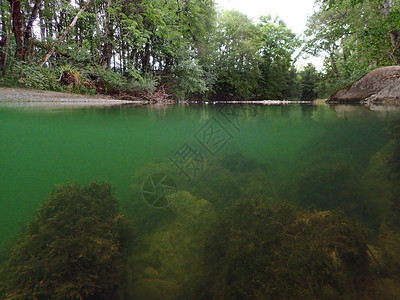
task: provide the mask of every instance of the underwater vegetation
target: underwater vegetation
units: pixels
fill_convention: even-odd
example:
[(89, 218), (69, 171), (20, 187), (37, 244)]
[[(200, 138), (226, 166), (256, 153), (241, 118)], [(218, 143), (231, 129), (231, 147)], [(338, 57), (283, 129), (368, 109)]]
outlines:
[(218, 214), (222, 213), (225, 208), (230, 206), (237, 201), (243, 199), (262, 199), (263, 201), (272, 202), (276, 200), (277, 194), (268, 180), (268, 171), (267, 166), (245, 156), (241, 153), (236, 153), (223, 156), (210, 162), (206, 163), (204, 168), (190, 183), (185, 185), (184, 189), (190, 191), (192, 194), (210, 201), (214, 206)]
[(320, 211), (298, 210), (291, 205), (283, 204), (266, 205), (258, 201), (244, 201), (236, 204), (227, 211), (211, 233), (205, 248), (206, 276), (207, 280), (205, 284), (208, 288), (203, 299), (357, 299), (369, 282), (369, 260), (364, 229), (360, 224), (354, 222), (338, 211)]
[(346, 213), (354, 213), (358, 208), (360, 204), (359, 173), (357, 169), (357, 165), (348, 158), (341, 155), (325, 155), (312, 160), (309, 164), (302, 169), (297, 182), (297, 201), (301, 207), (322, 209), (323, 210), (336, 208), (340, 208), (346, 211)]
[(390, 208), (386, 216), (379, 229), (379, 245), (382, 251), (383, 262), (392, 275), (395, 276), (400, 282), (400, 198), (400, 121), (395, 121), (390, 124), (389, 130), (393, 141), (382, 151), (383, 163), (388, 171), (385, 178), (388, 185), (392, 187), (387, 193), (387, 197), (390, 202)]
[(2, 292), (5, 299), (109, 299), (116, 289), (124, 283), (124, 253), (130, 246), (132, 239), (132, 229), (129, 223), (119, 211), (117, 199), (113, 195), (110, 184), (94, 182), (86, 186), (81, 186), (77, 184), (66, 184), (55, 187), (50, 196), (41, 206), (20, 236), (8, 260), (1, 271)]
[(130, 197), (130, 201), (128, 203), (124, 203), (124, 209), (129, 217), (133, 218), (135, 225), (135, 231), (139, 237), (140, 236), (155, 230), (160, 227), (167, 226), (170, 221), (176, 216), (176, 212), (168, 206), (157, 208), (149, 206), (149, 203), (144, 202), (142, 191), (144, 187), (144, 181), (150, 176), (154, 174), (158, 175), (161, 174), (170, 174), (174, 180), (176, 185), (183, 186), (177, 175), (171, 171), (171, 164), (160, 162), (162, 163), (149, 163), (136, 172), (132, 180), (132, 193)]
[(176, 194), (176, 199), (169, 208), (174, 214), (170, 221), (157, 229), (147, 233), (136, 239), (135, 248), (129, 262), (128, 287), (126, 292), (125, 299), (193, 299), (197, 298), (195, 287), (201, 278), (203, 264), (202, 253), (207, 236), (216, 219), (215, 211), (210, 202), (193, 196), (188, 191), (181, 191)]
[(392, 166), (392, 169), (393, 173), (400, 173), (400, 120), (395, 120), (397, 121), (392, 121), (392, 122), (389, 126), (389, 133), (393, 141), (394, 148), (393, 152), (393, 156), (390, 162)]
[[(43, 204), (21, 234), (12, 251), (0, 251), (0, 299), (164, 299), (396, 299), (400, 297), (400, 130), (400, 123), (394, 123), (390, 128), (392, 140), (384, 148), (362, 161), (341, 151), (328, 151), (319, 153), (299, 162), (288, 182), (280, 186), (279, 179), (271, 178), (274, 173), (265, 165), (240, 153), (224, 155), (204, 162), (204, 166), (189, 183), (166, 163), (151, 163), (139, 170), (133, 179), (131, 198), (123, 204), (126, 217), (122, 215), (110, 184), (93, 182), (86, 186), (67, 184), (57, 187)], [(150, 175), (155, 179), (161, 178), (168, 173), (172, 179), (168, 184), (175, 187), (172, 203), (164, 207), (153, 207), (143, 199), (143, 188), (148, 189), (145, 179)], [(134, 220), (134, 231), (128, 219)]]

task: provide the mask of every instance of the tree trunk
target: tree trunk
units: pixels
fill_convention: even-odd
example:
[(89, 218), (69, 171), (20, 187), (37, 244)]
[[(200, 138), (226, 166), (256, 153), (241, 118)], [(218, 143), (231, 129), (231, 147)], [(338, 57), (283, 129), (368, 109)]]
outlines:
[(148, 43), (146, 43), (144, 51), (142, 57), (141, 62), (142, 60), (142, 69), (145, 74), (147, 72), (149, 68), (150, 58), (150, 44)]
[(33, 46), (34, 44), (32, 40), (32, 30), (33, 24), (38, 15), (38, 13), (42, 0), (36, 0), (33, 8), (30, 15), (25, 29), (24, 38), (25, 59), (30, 56), (33, 56)]
[[(389, 25), (388, 28), (392, 46), (393, 48), (392, 52), (390, 56), (392, 56), (391, 58), (396, 64), (400, 64), (400, 59), (398, 51), (400, 48), (400, 34), (399, 30), (393, 29), (393, 25)], [(392, 11), (393, 5), (393, 4), (392, 0), (384, 0), (383, 2), (383, 6), (384, 14), (387, 20), (389, 18)]]
[(0, 46), (0, 65), (3, 69), (3, 74), (4, 72), (4, 68), (6, 61), (6, 53), (5, 49), (7, 44), (7, 27), (5, 19), (5, 10), (4, 12), (2, 8), (3, 6), (1, 1), (0, 3), (1, 25), (1, 29)]
[(23, 27), (23, 18), (21, 10), (21, 0), (9, 0), (11, 12), (12, 26), (15, 38), (16, 44), (16, 51), (15, 55), (18, 60), (25, 61), (28, 55), (31, 54), (33, 45), (31, 40), (33, 23), (37, 16), (40, 5), (42, 0), (36, 0), (33, 8), (29, 17), (24, 32)]
[(112, 2), (111, 0), (108, 0), (107, 5), (105, 11), (105, 29), (104, 38), (103, 51), (102, 56), (100, 60), (100, 65), (102, 65), (103, 69), (109, 69), (111, 64), (111, 61), (113, 46), (111, 42), (112, 34), (110, 20), (110, 14), (109, 10), (111, 6)]
[(16, 43), (16, 52), (15, 54), (16, 58), (22, 61), (25, 60), (26, 50), (24, 47), (24, 37), (22, 19), (21, 5), (21, 1), (19, 0), (9, 0), (10, 2), (11, 15), (12, 21), (12, 25)]
[(343, 60), (346, 64), (347, 58), (347, 57), (344, 45), (344, 40), (343, 36), (340, 40), (341, 47), (343, 58)]
[(41, 67), (44, 65), (54, 52), (55, 50), (55, 46), (59, 44), (65, 39), (67, 35), (73, 28), (78, 20), (80, 16), (89, 5), (90, 4), (90, 0), (87, 0), (86, 4), (83, 6), (74, 18), (72, 22), (71, 23), (58, 38), (55, 43), (42, 59), (39, 65)]

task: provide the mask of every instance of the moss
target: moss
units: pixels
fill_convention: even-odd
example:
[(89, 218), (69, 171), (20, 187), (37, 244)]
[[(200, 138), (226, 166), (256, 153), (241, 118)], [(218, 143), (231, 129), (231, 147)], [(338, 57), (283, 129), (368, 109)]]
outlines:
[(239, 203), (227, 211), (223, 218), (219, 221), (207, 242), (205, 252), (206, 272), (204, 285), (208, 290), (203, 299), (355, 299), (368, 284), (369, 272), (369, 262), (363, 228), (337, 211), (300, 211), (289, 205), (281, 205), (267, 206), (257, 201)]
[(95, 182), (84, 187), (77, 184), (65, 184), (54, 189), (50, 196), (42, 205), (21, 235), (13, 251), (2, 272), (5, 285), (4, 291), (6, 299), (74, 299), (81, 298), (85, 299), (94, 298), (98, 299), (109, 298), (117, 287), (123, 282), (123, 253), (128, 247), (131, 240), (132, 231), (127, 222), (118, 210), (118, 203), (109, 184)]

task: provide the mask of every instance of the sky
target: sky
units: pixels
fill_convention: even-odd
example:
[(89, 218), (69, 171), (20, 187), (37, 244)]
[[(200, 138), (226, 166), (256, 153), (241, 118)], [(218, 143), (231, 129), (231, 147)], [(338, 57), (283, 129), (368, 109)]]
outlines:
[[(251, 18), (256, 21), (260, 15), (264, 15), (271, 14), (273, 17), (278, 16), (283, 20), (284, 20), (288, 27), (294, 32), (301, 35), (306, 28), (307, 19), (314, 11), (314, 4), (315, 0), (215, 0), (218, 6), (224, 10), (235, 9), (242, 12)], [(322, 58), (314, 58), (312, 57), (305, 60), (300, 58), (296, 65), (298, 66), (305, 65), (309, 62), (313, 63), (318, 69), (322, 69)]]

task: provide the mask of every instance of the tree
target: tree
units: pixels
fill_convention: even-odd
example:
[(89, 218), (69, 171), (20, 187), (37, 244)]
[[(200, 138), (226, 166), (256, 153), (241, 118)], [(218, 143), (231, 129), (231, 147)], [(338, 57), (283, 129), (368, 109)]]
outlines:
[[(87, 0), (86, 4), (82, 7), (74, 18), (71, 23), (56, 40), (55, 45), (57, 45), (61, 43), (66, 37), (67, 35), (72, 29), (74, 27), (80, 16), (90, 4), (90, 0)], [(40, 65), (41, 68), (47, 61), (54, 52), (55, 50), (54, 46), (49, 49), (49, 50), (46, 54), (42, 59), (39, 65)]]
[(286, 25), (283, 21), (278, 18), (274, 19), (270, 15), (260, 17), (260, 22), (258, 26), (261, 33), (261, 57), (259, 65), (261, 72), (261, 78), (257, 92), (259, 97), (273, 99), (297, 98), (301, 95), (295, 95), (291, 94), (296, 87), (297, 75), (292, 66), (294, 53), (300, 45), (300, 41), (296, 36)]
[(400, 14), (399, 3), (388, 0), (328, 0), (318, 2), (320, 6), (318, 11), (310, 17), (306, 33), (308, 37), (304, 49), (308, 53), (314, 55), (321, 54), (325, 55), (325, 80), (332, 89), (328, 88), (332, 92), (337, 89), (360, 77), (370, 70), (379, 66), (398, 64), (400, 60), (400, 42), (399, 33), (400, 25), (398, 21)]
[(27, 59), (27, 55), (28, 56), (32, 55), (32, 42), (31, 40), (33, 23), (37, 16), (39, 8), (41, 4), (42, 0), (35, 0), (32, 9), (29, 5), (30, 10), (26, 25), (23, 22), (23, 15), (21, 9), (21, 0), (9, 0), (12, 19), (12, 26), (16, 43), (16, 52), (15, 54), (16, 58), (23, 61)]
[(225, 98), (248, 98), (253, 95), (258, 86), (258, 81), (260, 77), (260, 71), (258, 65), (260, 57), (259, 49), (261, 45), (260, 34), (259, 30), (246, 15), (234, 10), (230, 10), (222, 13), (218, 20), (215, 42), (218, 46), (216, 50), (215, 64), (213, 69), (216, 75), (216, 81), (214, 91), (218, 96)]
[(318, 84), (321, 79), (321, 77), (319, 73), (315, 68), (315, 66), (309, 63), (304, 69), (300, 71), (301, 81), (302, 90), (300, 99), (308, 101), (317, 99), (318, 95), (317, 88)]

